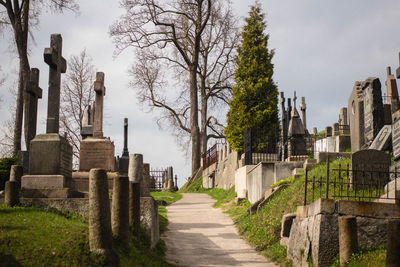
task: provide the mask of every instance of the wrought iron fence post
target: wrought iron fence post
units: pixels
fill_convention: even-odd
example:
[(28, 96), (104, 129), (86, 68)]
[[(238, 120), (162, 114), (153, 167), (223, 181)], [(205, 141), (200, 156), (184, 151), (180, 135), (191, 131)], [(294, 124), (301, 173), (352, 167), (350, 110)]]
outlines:
[(328, 154), (326, 166), (327, 171), (326, 178), (326, 187), (325, 198), (328, 199), (329, 193), (329, 169), (330, 165), (329, 160), (329, 156)]

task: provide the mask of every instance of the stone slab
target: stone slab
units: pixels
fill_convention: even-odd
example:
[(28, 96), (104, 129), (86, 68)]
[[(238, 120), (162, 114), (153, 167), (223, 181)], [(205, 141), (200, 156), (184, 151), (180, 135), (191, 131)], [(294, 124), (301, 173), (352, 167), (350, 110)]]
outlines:
[(25, 198), (66, 198), (83, 197), (83, 194), (79, 193), (76, 192), (69, 188), (65, 188), (61, 189), (21, 189), (21, 196)]
[(21, 185), (22, 189), (62, 189), (67, 187), (70, 185), (68, 185), (66, 177), (62, 175), (24, 175), (21, 179)]
[(93, 168), (101, 168), (107, 171), (115, 171), (115, 157), (114, 159), (115, 149), (114, 144), (106, 138), (100, 138), (88, 137), (81, 141), (80, 148), (80, 158), (79, 171), (89, 171)]
[(392, 139), (393, 155), (394, 159), (396, 159), (400, 158), (400, 119), (397, 119), (392, 125)]
[(333, 214), (335, 211), (335, 200), (327, 199), (323, 199), (321, 198), (308, 205), (307, 210), (307, 216), (312, 216), (320, 214)]
[(160, 238), (159, 229), (159, 225), (158, 208), (157, 204), (153, 198), (151, 197), (141, 197), (140, 200), (140, 218), (141, 224), (145, 230), (150, 239), (151, 247), (154, 247), (158, 242)]
[(342, 215), (362, 216), (366, 217), (385, 218), (400, 218), (400, 206), (394, 204), (371, 202), (364, 202), (344, 200), (338, 200), (336, 204), (337, 208), (337, 212)]
[(346, 152), (346, 150), (350, 149), (351, 151), (351, 137), (348, 135), (341, 135), (336, 137), (336, 147), (335, 152)]
[[(75, 190), (78, 191), (88, 191), (89, 189), (89, 172), (79, 171), (77, 171), (72, 173), (72, 177), (70, 187)], [(111, 190), (113, 189), (113, 181), (114, 177), (118, 176), (118, 172), (107, 172), (108, 185), (108, 189)]]
[(384, 125), (370, 146), (369, 149), (373, 149), (380, 150), (380, 151), (385, 150), (389, 146), (392, 134), (392, 126), (390, 125)]
[(247, 198), (247, 174), (250, 169), (254, 167), (254, 165), (245, 165), (245, 166), (238, 168), (235, 172), (235, 189), (238, 198)]

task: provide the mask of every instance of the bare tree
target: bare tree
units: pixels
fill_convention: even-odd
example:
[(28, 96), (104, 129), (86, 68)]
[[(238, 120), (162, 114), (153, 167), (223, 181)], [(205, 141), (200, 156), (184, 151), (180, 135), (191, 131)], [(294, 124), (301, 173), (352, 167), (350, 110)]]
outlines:
[[(141, 100), (149, 104), (150, 109), (159, 108), (164, 111), (158, 121), (168, 121), (178, 138), (190, 135), (192, 158), (192, 172), (196, 171), (200, 165), (202, 135), (207, 134), (205, 130), (200, 131), (198, 119), (199, 112), (204, 106), (207, 110), (208, 105), (201, 105), (200, 110), (198, 105), (199, 89), (203, 87), (205, 94), (209, 93), (209, 97), (222, 94), (222, 84), (226, 84), (221, 80), (217, 83), (211, 79), (216, 77), (209, 73), (216, 73), (223, 64), (218, 59), (217, 53), (225, 55), (229, 49), (224, 49), (216, 38), (222, 38), (211, 29), (220, 26), (217, 16), (229, 9), (218, 10), (219, 1), (182, 0), (167, 4), (162, 4), (157, 1), (149, 0), (140, 1), (124, 1), (123, 5), (127, 11), (120, 21), (112, 26), (110, 31), (119, 52), (130, 46), (141, 49), (136, 51), (137, 61), (130, 71), (134, 78), (133, 86), (139, 89), (138, 94)], [(204, 123), (205, 127), (219, 124), (217, 120), (206, 119)], [(171, 81), (175, 81), (173, 87), (179, 89), (165, 93), (165, 88), (169, 86)], [(200, 72), (204, 74), (203, 81), (198, 80)], [(213, 95), (210, 91), (215, 89), (221, 89), (220, 94), (215, 91)], [(223, 132), (219, 131), (218, 137), (222, 137)], [(201, 115), (207, 117), (207, 111)], [(209, 98), (204, 97), (204, 101), (208, 101)]]
[(73, 54), (68, 61), (68, 70), (65, 77), (61, 93), (61, 102), (60, 127), (66, 134), (66, 136), (73, 148), (74, 163), (78, 163), (79, 156), (82, 124), (85, 108), (89, 106), (94, 100), (94, 96), (93, 85), (95, 72), (91, 57), (84, 50), (77, 56)]
[(15, 156), (20, 149), (21, 151), (21, 140), (23, 115), (24, 91), (29, 80), (30, 70), (28, 55), (28, 35), (30, 27), (38, 24), (40, 13), (44, 6), (60, 12), (66, 9), (76, 11), (78, 8), (74, 0), (18, 0), (0, 0), (0, 26), (4, 27), (11, 26), (15, 43), (15, 44), (19, 59), (19, 74), (14, 127), (13, 142), (13, 153)]

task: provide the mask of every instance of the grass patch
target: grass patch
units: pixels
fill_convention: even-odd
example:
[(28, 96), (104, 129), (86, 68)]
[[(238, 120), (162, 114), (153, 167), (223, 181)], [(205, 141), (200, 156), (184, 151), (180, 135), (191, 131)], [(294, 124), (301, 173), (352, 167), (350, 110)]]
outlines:
[[(91, 253), (89, 249), (88, 232), (88, 224), (87, 220), (72, 214), (54, 212), (50, 209), (31, 207), (15, 207), (11, 208), (2, 204), (0, 207), (0, 263), (7, 263), (7, 266), (102, 266), (104, 263), (102, 259)], [(150, 243), (143, 234), (136, 237), (132, 237), (130, 248), (126, 249), (114, 242), (116, 252), (118, 253), (120, 260), (121, 266), (169, 266), (164, 259), (165, 251), (165, 246), (162, 241), (154, 249), (150, 249)]]
[(196, 180), (186, 188), (184, 187), (186, 186), (182, 186), (182, 188), (178, 190), (178, 193), (206, 193), (207, 191), (207, 189), (203, 188), (202, 183), (203, 180), (202, 177), (200, 177)]
[[(367, 247), (369, 248), (364, 248), (359, 250), (357, 253), (353, 254), (350, 258), (346, 263), (345, 266), (350, 267), (359, 267), (357, 266), (370, 267), (385, 266), (386, 258), (386, 248), (384, 247)], [(339, 262), (339, 258), (340, 257), (336, 256), (334, 262), (331, 266), (332, 267), (338, 267), (340, 266)]]

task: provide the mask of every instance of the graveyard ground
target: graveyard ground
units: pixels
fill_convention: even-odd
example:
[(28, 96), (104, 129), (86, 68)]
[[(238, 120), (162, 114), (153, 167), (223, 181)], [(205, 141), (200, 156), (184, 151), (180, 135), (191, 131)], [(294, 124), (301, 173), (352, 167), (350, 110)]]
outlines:
[[(178, 192), (192, 192), (207, 193), (217, 200), (215, 207), (220, 207), (231, 216), (241, 235), (258, 251), (267, 258), (271, 259), (282, 266), (292, 266), (292, 263), (286, 259), (286, 247), (280, 245), (281, 218), (285, 214), (295, 212), (297, 206), (303, 205), (304, 193), (304, 185), (305, 175), (303, 171), (295, 181), (291, 176), (278, 184), (286, 183), (287, 187), (279, 191), (254, 215), (247, 215), (247, 209), (252, 205), (246, 200), (242, 200), (238, 203), (234, 202), (235, 193), (234, 188), (227, 190), (215, 188), (211, 189), (204, 189), (202, 186), (202, 177), (190, 185), (186, 189), (182, 189)], [(385, 266), (386, 254), (386, 249), (381, 247), (362, 248), (359, 252), (353, 255), (346, 266)], [(326, 174), (326, 163), (320, 163), (309, 171), (309, 177), (315, 176), (319, 177)], [(340, 163), (342, 167), (351, 162), (347, 159), (331, 161), (331, 168), (337, 168)], [(312, 190), (308, 190), (308, 198), (307, 205), (312, 202), (311, 198)], [(339, 260), (337, 256), (331, 266), (339, 266)], [(321, 193), (324, 194), (324, 188)]]
[[(0, 208), (0, 264), (6, 262), (11, 266), (101, 266), (102, 259), (95, 256), (89, 252), (88, 229), (88, 223), (87, 219), (68, 213), (62, 213), (52, 209), (20, 206), (11, 208), (1, 203)], [(164, 257), (166, 248), (163, 240), (153, 249), (149, 248), (149, 243), (143, 235), (138, 237), (132, 238), (129, 251), (115, 243), (115, 248), (120, 258), (121, 266), (170, 266), (166, 262)], [(155, 198), (166, 201), (169, 204), (181, 198), (181, 194), (166, 192), (155, 193)], [(160, 210), (160, 227), (161, 232), (165, 230), (167, 225), (166, 210), (161, 205)]]

